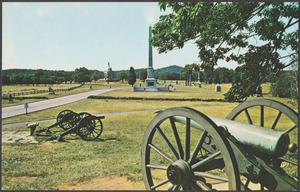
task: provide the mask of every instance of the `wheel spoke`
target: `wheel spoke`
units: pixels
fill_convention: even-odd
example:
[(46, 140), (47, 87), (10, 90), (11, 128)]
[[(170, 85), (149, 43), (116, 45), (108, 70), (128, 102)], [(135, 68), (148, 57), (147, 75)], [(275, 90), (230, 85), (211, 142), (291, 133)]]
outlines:
[(208, 133), (207, 131), (204, 131), (199, 140), (193, 152), (191, 157), (189, 158), (188, 163), (191, 163), (194, 158), (196, 157), (200, 150), (202, 146), (202, 144), (203, 144)]
[(209, 178), (222, 181), (228, 182), (228, 178), (219, 176), (217, 175), (212, 174), (203, 172), (194, 172), (194, 175), (197, 176)]
[(149, 144), (147, 145), (156, 151), (156, 152), (167, 160), (171, 163), (175, 163), (174, 162), (169, 156), (159, 149), (154, 145), (153, 144)]
[(191, 166), (192, 170), (193, 170), (199, 166), (204, 164), (210, 161), (215, 158), (221, 154), (221, 151), (219, 151), (206, 158), (195, 164)]
[(186, 131), (185, 144), (185, 148), (184, 159), (186, 162), (189, 158), (190, 154), (190, 122), (191, 122), (189, 118), (186, 118)]
[(247, 109), (244, 110), (244, 111), (247, 118), (249, 124), (253, 124), (250, 116)]
[(172, 153), (175, 157), (176, 159), (180, 159), (179, 158), (178, 154), (170, 142), (161, 129), (157, 126), (156, 129), (162, 138), (165, 142)]
[(264, 127), (264, 107), (262, 104), (260, 107), (260, 126), (263, 127)]
[(168, 167), (167, 166), (159, 165), (151, 164), (147, 164), (146, 167), (156, 169), (167, 170)]
[(246, 183), (244, 184), (241, 182), (245, 190), (249, 190), (248, 186), (250, 182), (250, 181), (247, 177)]
[(173, 117), (170, 117), (170, 122), (172, 129), (173, 133), (176, 143), (178, 151), (179, 151), (180, 159), (183, 159), (183, 154), (184, 154), (181, 142), (179, 138), (179, 137), (175, 123)]
[(206, 191), (210, 191), (212, 189), (203, 182), (197, 181), (196, 181), (197, 186)]
[(175, 191), (179, 190), (180, 188), (181, 190), (181, 186), (179, 185), (175, 185), (174, 190)]
[(278, 122), (280, 117), (281, 117), (282, 112), (280, 110), (277, 115), (272, 124), (271, 129), (275, 129), (276, 126)]
[(296, 123), (295, 125), (294, 125), (286, 130), (284, 133), (288, 134), (289, 133), (297, 127)]
[(167, 179), (151, 187), (151, 189), (155, 189), (169, 182), (169, 180)]
[(288, 159), (281, 157), (277, 158), (283, 161), (287, 162), (296, 166), (298, 166), (298, 163), (294, 161), (292, 161)]

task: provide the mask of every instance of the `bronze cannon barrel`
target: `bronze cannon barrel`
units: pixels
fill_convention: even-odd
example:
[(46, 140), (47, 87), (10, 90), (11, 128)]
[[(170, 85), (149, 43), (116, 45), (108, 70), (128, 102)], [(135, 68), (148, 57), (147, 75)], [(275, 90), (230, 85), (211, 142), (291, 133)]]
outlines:
[[(277, 131), (263, 127), (258, 126), (221, 118), (211, 116), (207, 116), (213, 121), (214, 121), (217, 126), (221, 126), (227, 129), (229, 133), (237, 139), (241, 143), (249, 147), (253, 148), (257, 151), (270, 155), (278, 157), (285, 155), (288, 150), (288, 146), (290, 142), (289, 135), (281, 131)], [(186, 118), (182, 117), (174, 116), (174, 121), (185, 124)], [(201, 130), (205, 130), (201, 125), (192, 120), (191, 121), (191, 126), (197, 128)]]

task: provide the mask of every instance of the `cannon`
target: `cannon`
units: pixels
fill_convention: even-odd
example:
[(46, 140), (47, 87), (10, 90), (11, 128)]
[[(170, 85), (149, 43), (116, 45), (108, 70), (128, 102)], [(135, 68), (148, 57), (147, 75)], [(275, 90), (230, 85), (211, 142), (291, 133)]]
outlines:
[[(97, 139), (102, 133), (103, 129), (103, 125), (101, 119), (104, 119), (104, 116), (99, 116), (87, 115), (82, 118), (75, 118), (75, 120), (73, 123), (73, 127), (72, 127), (57, 135), (52, 136), (46, 140), (53, 140), (57, 142), (60, 141), (64, 141), (63, 137), (69, 134), (77, 135), (84, 140), (89, 141), (91, 141)], [(77, 117), (81, 117), (79, 113)], [(81, 115), (85, 115), (83, 114), (81, 113)]]
[(173, 190), (298, 190), (298, 184), (298, 145), (298, 114), (287, 106), (277, 101), (266, 99), (255, 99), (243, 103), (234, 108), (225, 119), (206, 115), (194, 109), (183, 107), (170, 108), (159, 112), (149, 124), (145, 132), (142, 145), (141, 158), (142, 171), (144, 183), (147, 190), (160, 190), (164, 189)]
[(65, 130), (69, 129), (69, 128), (73, 127), (74, 118), (78, 114), (70, 110), (63, 110), (58, 114), (56, 119), (57, 121), (53, 124), (49, 126), (42, 129), (35, 131), (39, 133), (43, 132), (47, 133), (51, 133), (50, 129), (51, 129), (58, 126)]
[[(99, 137), (102, 133), (103, 129), (103, 124), (101, 120), (105, 118), (104, 116), (94, 116), (86, 112), (76, 113), (70, 110), (65, 110), (60, 112), (57, 116), (57, 122), (49, 126), (36, 131), (36, 132), (40, 133), (42, 132), (49, 133), (53, 133), (49, 130), (57, 126), (63, 129), (63, 132), (59, 134), (51, 136), (51, 137), (46, 140), (63, 141), (64, 141), (63, 137), (67, 135), (75, 136), (77, 135), (83, 139), (84, 140), (90, 141), (94, 140)], [(33, 124), (28, 128), (35, 129), (34, 124)], [(31, 135), (32, 133), (35, 130), (31, 131)], [(47, 136), (49, 135), (44, 135)]]

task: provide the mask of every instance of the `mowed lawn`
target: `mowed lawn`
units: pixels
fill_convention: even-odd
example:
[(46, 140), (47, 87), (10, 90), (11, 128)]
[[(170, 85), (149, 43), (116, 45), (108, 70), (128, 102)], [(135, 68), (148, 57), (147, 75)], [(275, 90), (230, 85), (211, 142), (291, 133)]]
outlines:
[[(205, 114), (225, 118), (229, 113), (238, 103), (210, 102), (205, 102), (149, 101), (123, 100), (99, 100), (87, 99), (78, 102), (55, 108), (27, 115), (12, 118), (2, 121), (3, 124), (19, 122), (32, 122), (44, 119), (54, 119), (60, 111), (68, 109), (78, 112), (88, 112), (92, 114), (127, 111), (146, 110), (150, 109), (154, 111), (146, 112), (118, 113), (105, 115), (103, 122), (104, 128), (102, 135), (96, 140), (90, 142), (84, 141), (76, 137), (66, 136), (67, 142), (55, 143), (51, 141), (45, 141), (45, 137), (41, 137), (35, 136), (39, 143), (35, 144), (14, 143), (12, 144), (2, 144), (2, 180), (1, 184), (3, 190), (57, 190), (60, 183), (82, 182), (83, 183), (95, 178), (114, 176), (126, 176), (128, 180), (137, 181), (142, 181), (141, 164), (141, 159), (140, 155), (143, 136), (148, 124), (155, 116), (155, 110), (181, 106), (194, 107)], [(136, 93), (132, 92), (132, 88), (127, 88), (105, 94), (109, 96), (120, 96), (127, 97), (131, 96), (142, 97), (189, 98), (210, 98), (220, 99), (225, 92), (231, 87), (229, 85), (222, 85), (222, 92), (217, 94), (214, 90), (214, 85), (203, 85), (201, 89), (196, 86), (189, 87), (185, 87), (181, 85), (174, 85), (172, 92), (166, 93)], [(6, 128), (5, 131), (26, 131), (30, 131), (24, 126)], [(41, 123), (39, 128), (45, 127), (55, 122)], [(272, 98), (263, 86), (264, 97)], [(291, 103), (287, 103), (288, 100), (281, 100), (296, 109)], [(56, 129), (53, 131), (58, 131), (61, 129)]]

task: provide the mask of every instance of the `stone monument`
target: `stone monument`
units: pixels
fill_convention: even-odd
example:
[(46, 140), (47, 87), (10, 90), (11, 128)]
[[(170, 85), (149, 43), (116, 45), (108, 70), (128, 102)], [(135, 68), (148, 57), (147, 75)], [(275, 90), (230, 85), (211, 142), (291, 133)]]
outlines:
[(156, 89), (156, 79), (154, 78), (153, 63), (152, 50), (152, 46), (150, 40), (152, 36), (152, 30), (150, 25), (149, 30), (149, 56), (147, 72), (147, 79), (145, 80), (146, 82), (146, 87), (152, 89)]
[(105, 72), (104, 70), (104, 77), (106, 82), (114, 81), (112, 67), (111, 69), (110, 62), (108, 62), (108, 68)]
[(218, 82), (215, 88), (216, 93), (217, 92), (221, 92), (221, 87), (219, 83)]
[(149, 53), (148, 64), (147, 73), (147, 77), (145, 81), (146, 85), (146, 87), (138, 87), (134, 86), (133, 89), (133, 91), (169, 91), (169, 87), (157, 87), (156, 84), (156, 80), (154, 77), (153, 63), (152, 48), (151, 42), (150, 40), (152, 36), (152, 29), (150, 25), (149, 30)]

